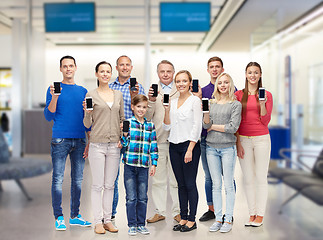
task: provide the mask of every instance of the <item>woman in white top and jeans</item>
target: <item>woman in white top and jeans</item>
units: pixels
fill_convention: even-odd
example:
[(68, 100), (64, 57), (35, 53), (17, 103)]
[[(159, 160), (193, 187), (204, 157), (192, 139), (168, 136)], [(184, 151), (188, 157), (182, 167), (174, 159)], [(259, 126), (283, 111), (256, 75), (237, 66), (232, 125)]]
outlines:
[(200, 144), (199, 139), (202, 128), (202, 117), (201, 102), (200, 98), (191, 94), (190, 89), (192, 78), (190, 72), (183, 70), (176, 74), (175, 78), (175, 82), (177, 90), (181, 95), (177, 98), (173, 99), (168, 106), (165, 106), (164, 129), (170, 131), (170, 134), (168, 139), (170, 143), (169, 152), (170, 150), (170, 158), (172, 166), (178, 186), (178, 190), (180, 205), (180, 210), (181, 220), (178, 225), (175, 225), (173, 229), (175, 231), (187, 232), (197, 228), (195, 219), (198, 201), (198, 193), (196, 183), (196, 179), (200, 155)]
[(110, 64), (106, 62), (99, 62), (95, 68), (95, 74), (98, 80), (98, 88), (87, 93), (86, 97), (92, 97), (93, 101), (93, 110), (86, 110), (84, 101), (84, 106), (85, 114), (83, 123), (87, 128), (91, 127), (89, 151), (88, 156), (92, 174), (92, 184), (91, 195), (95, 226), (94, 231), (99, 234), (104, 234), (106, 230), (117, 233), (118, 229), (111, 222), (113, 194), (115, 180), (118, 174), (120, 154), (119, 142), (121, 134), (120, 125), (124, 119), (124, 106), (122, 92), (111, 89), (108, 84), (112, 74), (112, 68)]

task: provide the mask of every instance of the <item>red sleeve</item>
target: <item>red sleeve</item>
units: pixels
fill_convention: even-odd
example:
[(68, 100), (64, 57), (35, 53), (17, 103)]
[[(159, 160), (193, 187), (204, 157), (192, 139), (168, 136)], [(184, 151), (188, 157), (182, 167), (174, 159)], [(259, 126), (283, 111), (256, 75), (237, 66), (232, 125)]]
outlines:
[(266, 91), (267, 99), (267, 101), (265, 105), (267, 112), (267, 114), (263, 116), (260, 117), (260, 120), (263, 125), (268, 126), (269, 123), (271, 119), (271, 115), (273, 106), (273, 101), (272, 94), (268, 91)]

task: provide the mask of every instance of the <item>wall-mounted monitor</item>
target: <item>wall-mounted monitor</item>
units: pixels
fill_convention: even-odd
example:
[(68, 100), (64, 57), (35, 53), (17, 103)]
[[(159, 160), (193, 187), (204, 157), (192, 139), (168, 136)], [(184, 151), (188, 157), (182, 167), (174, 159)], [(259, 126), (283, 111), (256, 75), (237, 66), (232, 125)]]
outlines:
[(202, 32), (210, 30), (210, 20), (211, 2), (160, 2), (160, 32)]
[(77, 3), (44, 3), (45, 28), (46, 32), (88, 32), (95, 31), (95, 2), (79, 2)]

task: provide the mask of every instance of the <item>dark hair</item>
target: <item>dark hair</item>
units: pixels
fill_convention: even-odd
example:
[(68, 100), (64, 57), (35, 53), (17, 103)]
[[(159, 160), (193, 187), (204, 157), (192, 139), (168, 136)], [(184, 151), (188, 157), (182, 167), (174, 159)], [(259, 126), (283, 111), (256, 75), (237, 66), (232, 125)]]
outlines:
[[(243, 95), (241, 100), (242, 108), (242, 113), (245, 114), (246, 112), (248, 98), (249, 92), (248, 85), (248, 81), (246, 77), (245, 84), (245, 88), (241, 91), (243, 91)], [(262, 73), (261, 65), (256, 62), (249, 62), (246, 67), (245, 70), (246, 73), (248, 71), (246, 70), (250, 67), (254, 66), (259, 68), (260, 69), (260, 73)], [(262, 87), (262, 78), (260, 77), (257, 88), (256, 93), (257, 94), (260, 87)], [(258, 104), (259, 105), (259, 101), (256, 97)], [(260, 110), (260, 106), (257, 107), (259, 107), (259, 111)]]
[(65, 59), (70, 59), (74, 61), (75, 66), (76, 66), (76, 62), (74, 58), (74, 57), (66, 55), (67, 56), (63, 56), (60, 60), (60, 67), (62, 67), (62, 61)]
[(136, 105), (141, 102), (148, 102), (148, 99), (145, 95), (139, 94), (135, 96), (134, 96), (131, 101), (131, 104), (135, 106)]
[(131, 58), (126, 55), (121, 55), (121, 56), (117, 58), (116, 63), (117, 66), (118, 64), (118, 62), (120, 58), (125, 57), (129, 59), (132, 65), (132, 60), (130, 59)]
[(177, 72), (175, 76), (175, 82), (178, 75), (183, 73), (187, 74), (188, 78), (189, 76), (189, 81), (192, 82), (192, 76), (190, 72), (186, 70), (182, 70), (178, 72)]
[(209, 66), (209, 63), (212, 62), (217, 61), (221, 62), (222, 67), (223, 69), (223, 63), (222, 59), (216, 56), (215, 57), (211, 57), (208, 61), (207, 66)]
[[(102, 61), (98, 63), (95, 67), (95, 72), (98, 73), (99, 69), (100, 66), (104, 64), (106, 64), (110, 66), (111, 70), (112, 73), (112, 68), (111, 64), (105, 61)], [(97, 80), (97, 84), (99, 87), (99, 80)]]
[(159, 67), (161, 64), (167, 64), (171, 65), (174, 71), (175, 71), (174, 65), (169, 61), (167, 60), (162, 60), (159, 64), (158, 62), (157, 68), (157, 72)]

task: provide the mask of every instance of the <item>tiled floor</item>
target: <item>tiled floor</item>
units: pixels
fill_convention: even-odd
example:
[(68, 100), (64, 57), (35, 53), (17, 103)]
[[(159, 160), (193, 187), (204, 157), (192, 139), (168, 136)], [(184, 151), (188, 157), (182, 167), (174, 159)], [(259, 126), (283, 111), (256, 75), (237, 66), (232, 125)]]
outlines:
[[(39, 177), (22, 180), (34, 201), (27, 201), (13, 181), (2, 181), (3, 190), (0, 194), (0, 240), (22, 239), (26, 240), (61, 239), (67, 240), (74, 239), (80, 240), (91, 239), (152, 239), (156, 240), (175, 239), (183, 239), (187, 240), (194, 239), (237, 239), (241, 240), (260, 239), (294, 239), (298, 240), (322, 239), (323, 233), (323, 209), (302, 196), (298, 197), (286, 206), (282, 215), (277, 213), (281, 202), (295, 192), (284, 185), (270, 185), (267, 210), (263, 226), (258, 228), (244, 228), (244, 223), (248, 218), (247, 206), (242, 186), (240, 165), (237, 161), (236, 170), (236, 176), (237, 190), (233, 230), (228, 233), (212, 233), (207, 230), (214, 221), (202, 223), (197, 221), (198, 229), (188, 233), (173, 232), (171, 227), (175, 224), (169, 213), (164, 221), (148, 225), (151, 234), (146, 236), (141, 235), (133, 236), (127, 236), (127, 221), (125, 211), (125, 194), (123, 184), (123, 177), (120, 178), (120, 199), (115, 223), (119, 230), (117, 234), (107, 233), (103, 235), (96, 235), (92, 228), (71, 227), (67, 224), (67, 231), (59, 232), (54, 230), (54, 219), (52, 212), (50, 192), (51, 174), (47, 174)], [(81, 204), (81, 214), (88, 220), (92, 220), (90, 192), (91, 177), (89, 165), (86, 164), (84, 176)], [(197, 218), (207, 210), (204, 189), (204, 175), (201, 165), (198, 176), (199, 202)], [(63, 206), (66, 222), (68, 222), (69, 212), (69, 192), (70, 186), (69, 173), (70, 169), (67, 165), (63, 191)], [(153, 216), (153, 203), (149, 201), (147, 217)], [(49, 155), (44, 157), (49, 160)], [(121, 164), (121, 176), (123, 172)]]

